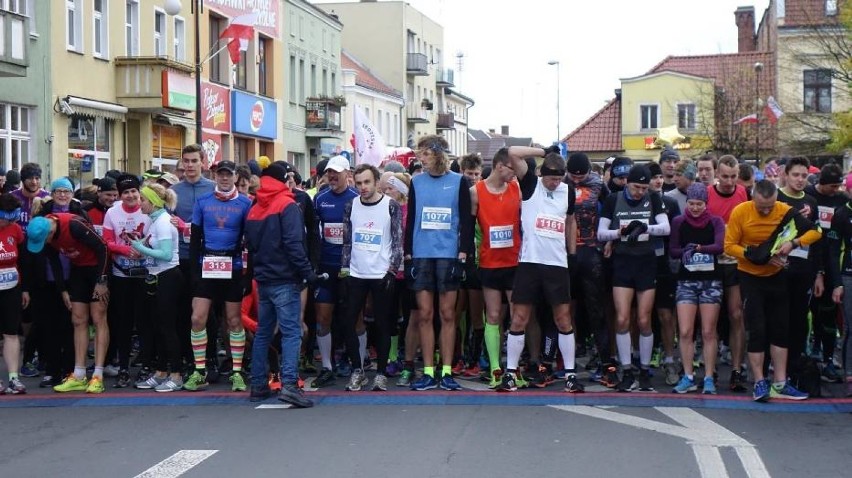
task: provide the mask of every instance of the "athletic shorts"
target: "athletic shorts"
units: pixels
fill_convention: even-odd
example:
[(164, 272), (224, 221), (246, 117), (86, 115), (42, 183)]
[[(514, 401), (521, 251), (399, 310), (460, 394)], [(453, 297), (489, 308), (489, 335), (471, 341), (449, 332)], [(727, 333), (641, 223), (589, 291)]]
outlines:
[(718, 264), (718, 266), (722, 272), (722, 284), (724, 289), (734, 286), (738, 286), (740, 283), (739, 277), (739, 273), (737, 268), (737, 264)]
[(22, 302), (22, 294), (20, 284), (10, 289), (0, 291), (0, 332), (4, 335), (17, 335), (21, 324)]
[(653, 255), (638, 256), (624, 255), (613, 255), (612, 261), (613, 267), (613, 273), (612, 286), (633, 289), (636, 291), (643, 291), (657, 288), (657, 283), (656, 278), (657, 258)]
[(96, 302), (100, 300), (93, 297), (95, 286), (100, 275), (96, 266), (77, 266), (71, 265), (69, 274), (69, 278), (66, 282), (71, 302), (86, 303)]
[(461, 281), (463, 274), (457, 273), (464, 268), (463, 264), (456, 259), (418, 258), (413, 259), (413, 271), (414, 281), (411, 287), (412, 291), (430, 291), (440, 293), (459, 290)]
[(207, 299), (215, 301), (218, 300), (224, 300), (225, 302), (242, 303), (243, 293), (242, 270), (234, 271), (235, 277), (228, 279), (219, 279), (201, 278), (196, 280), (193, 297)]
[(338, 302), (339, 289), (340, 285), (339, 276), (340, 268), (326, 265), (320, 265), (318, 275), (328, 273), (328, 280), (320, 281), (314, 290), (313, 293), (315, 303), (334, 304)]
[(502, 291), (507, 291), (513, 289), (515, 273), (518, 267), (506, 267), (504, 268), (480, 268), (480, 276), (482, 287)]
[(689, 280), (687, 281), (678, 281), (676, 297), (677, 304), (703, 305), (704, 304), (721, 305), (722, 301), (722, 280)]
[(464, 269), (465, 271), (465, 276), (460, 285), (461, 288), (467, 290), (481, 290), (482, 288), (480, 269), (472, 259), (465, 263)]
[(571, 299), (570, 274), (567, 268), (555, 266), (520, 262), (515, 273), (511, 302), (517, 304), (535, 304), (540, 303), (542, 299), (546, 299), (547, 304), (552, 306), (570, 303)]

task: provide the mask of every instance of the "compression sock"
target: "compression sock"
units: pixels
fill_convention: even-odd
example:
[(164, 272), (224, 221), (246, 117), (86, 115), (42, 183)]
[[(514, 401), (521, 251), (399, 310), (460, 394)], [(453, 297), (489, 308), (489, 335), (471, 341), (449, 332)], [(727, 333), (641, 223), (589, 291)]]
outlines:
[(485, 343), (491, 370), (495, 370), (500, 368), (500, 357), (501, 343), (500, 329), (499, 325), (485, 324), (484, 335)]
[(391, 363), (398, 361), (398, 344), (399, 336), (395, 335), (390, 337), (390, 348), (388, 358), (388, 362)]
[(518, 332), (510, 331), (507, 338), (507, 371), (516, 371), (518, 368), (518, 363), (524, 348), (525, 342), (525, 334), (522, 330)]
[(628, 369), (631, 365), (631, 338), (628, 330), (625, 332), (616, 334), (616, 340), (618, 356), (622, 366)]
[(232, 370), (234, 372), (241, 372), (245, 347), (246, 337), (244, 328), (237, 332), (229, 332), (230, 349), (233, 363)]
[(206, 370), (206, 363), (207, 334), (206, 328), (199, 331), (191, 331), (191, 342), (196, 370), (202, 371)]
[(567, 333), (559, 332), (558, 337), (558, 346), (564, 362), (564, 369), (569, 370), (575, 370), (576, 340), (575, 335), (573, 331)]
[(653, 345), (654, 337), (653, 333), (646, 335), (648, 336), (640, 334), (639, 339), (640, 364), (643, 368), (647, 368), (650, 366), (651, 358), (653, 351)]
[(361, 359), (361, 364), (365, 363), (368, 357), (367, 350), (367, 333), (365, 329), (361, 334), (358, 335), (359, 347), (359, 352)]
[(331, 356), (332, 342), (332, 337), (330, 332), (323, 336), (317, 335), (316, 339), (321, 356), (322, 364), (322, 368), (332, 370)]

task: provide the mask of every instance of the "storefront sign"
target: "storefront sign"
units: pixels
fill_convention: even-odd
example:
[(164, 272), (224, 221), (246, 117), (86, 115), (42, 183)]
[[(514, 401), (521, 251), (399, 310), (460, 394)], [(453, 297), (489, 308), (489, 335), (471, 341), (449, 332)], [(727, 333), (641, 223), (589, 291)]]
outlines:
[(234, 90), (232, 94), (232, 132), (271, 139), (277, 138), (277, 104), (273, 101), (260, 97)]
[(234, 18), (243, 15), (253, 13), (257, 13), (257, 19), (255, 23), (255, 29), (274, 38), (279, 38), (279, 0), (206, 0), (204, 5), (212, 8), (229, 17)]
[(206, 82), (202, 82), (201, 92), (202, 100), (202, 128), (226, 133), (230, 132), (231, 120), (230, 89), (216, 84)]
[(162, 105), (165, 107), (189, 111), (194, 111), (196, 100), (194, 80), (190, 76), (173, 71), (165, 70), (162, 73)]

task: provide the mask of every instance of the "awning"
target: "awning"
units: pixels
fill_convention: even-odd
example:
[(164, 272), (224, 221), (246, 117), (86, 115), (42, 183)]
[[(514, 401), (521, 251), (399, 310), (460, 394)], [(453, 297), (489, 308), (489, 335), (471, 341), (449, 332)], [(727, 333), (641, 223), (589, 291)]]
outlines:
[(71, 108), (63, 109), (64, 113), (70, 115), (77, 115), (97, 117), (101, 117), (106, 119), (123, 121), (128, 110), (127, 108), (119, 104), (106, 102), (69, 95), (62, 99)]
[(188, 130), (195, 130), (196, 126), (195, 120), (194, 118), (171, 114), (165, 113), (157, 115), (154, 119), (158, 122), (164, 122), (170, 125), (175, 126), (179, 126), (184, 128)]

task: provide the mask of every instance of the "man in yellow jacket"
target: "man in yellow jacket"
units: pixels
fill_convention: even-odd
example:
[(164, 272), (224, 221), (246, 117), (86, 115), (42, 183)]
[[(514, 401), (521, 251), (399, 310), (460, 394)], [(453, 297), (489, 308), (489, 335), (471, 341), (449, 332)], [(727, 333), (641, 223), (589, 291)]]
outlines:
[[(737, 258), (744, 301), (744, 316), (749, 334), (747, 347), (749, 364), (755, 380), (753, 396), (755, 401), (764, 402), (771, 398), (802, 400), (808, 398), (807, 394), (798, 390), (787, 381), (787, 351), (789, 336), (789, 302), (785, 279), (787, 258), (794, 249), (812, 244), (822, 237), (818, 227), (789, 206), (777, 201), (777, 187), (766, 179), (755, 184), (753, 200), (742, 203), (733, 209), (727, 225), (724, 246), (725, 253)], [(763, 369), (765, 352), (768, 346), (774, 371), (772, 385), (764, 376)]]

